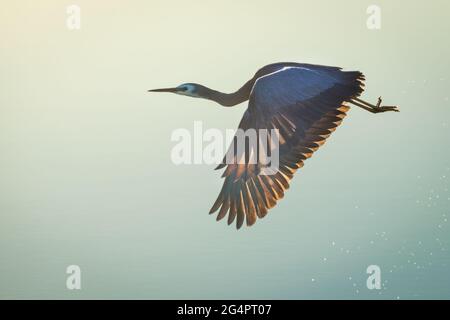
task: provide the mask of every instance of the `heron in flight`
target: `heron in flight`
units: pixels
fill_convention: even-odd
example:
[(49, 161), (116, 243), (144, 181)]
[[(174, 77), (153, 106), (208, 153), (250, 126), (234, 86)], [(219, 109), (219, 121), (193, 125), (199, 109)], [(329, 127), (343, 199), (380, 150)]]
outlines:
[(248, 161), (229, 163), (222, 162), (216, 169), (226, 168), (223, 174), (225, 180), (217, 199), (210, 210), (211, 214), (219, 210), (217, 217), (218, 222), (228, 215), (228, 225), (235, 221), (238, 230), (246, 220), (247, 226), (252, 226), (258, 218), (265, 217), (269, 209), (273, 208), (278, 200), (282, 199), (295, 172), (304, 165), (304, 161), (312, 155), (341, 123), (347, 112), (350, 104), (364, 109), (372, 113), (381, 113), (390, 111), (399, 112), (396, 106), (381, 106), (382, 101), (380, 97), (375, 105), (358, 98), (364, 90), (364, 75), (357, 71), (345, 71), (337, 67), (296, 63), (275, 63), (263, 67), (237, 91), (229, 94), (220, 92), (196, 83), (186, 83), (174, 88), (148, 90), (152, 92), (169, 92), (187, 96), (212, 100), (227, 108), (249, 100), (248, 106), (238, 127), (243, 130), (254, 129), (277, 129), (279, 137), (279, 167), (272, 175), (260, 174), (260, 170), (263, 165), (258, 159), (255, 164)]

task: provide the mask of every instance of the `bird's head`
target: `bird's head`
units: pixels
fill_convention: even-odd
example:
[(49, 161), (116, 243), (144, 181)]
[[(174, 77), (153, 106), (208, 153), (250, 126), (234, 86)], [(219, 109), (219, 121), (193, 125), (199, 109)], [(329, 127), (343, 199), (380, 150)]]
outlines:
[(157, 89), (147, 90), (150, 92), (167, 92), (193, 97), (201, 97), (200, 93), (199, 95), (199, 90), (200, 92), (202, 86), (194, 83), (185, 83), (173, 88), (169, 88)]

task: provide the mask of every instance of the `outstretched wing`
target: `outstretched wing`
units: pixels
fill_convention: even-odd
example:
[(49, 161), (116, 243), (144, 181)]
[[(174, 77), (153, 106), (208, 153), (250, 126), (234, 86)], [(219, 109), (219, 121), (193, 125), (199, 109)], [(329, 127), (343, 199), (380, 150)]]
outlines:
[(258, 218), (263, 218), (279, 199), (283, 198), (285, 190), (289, 188), (289, 183), (297, 169), (301, 168), (306, 160), (320, 147), (341, 122), (349, 108), (344, 103), (360, 95), (363, 90), (364, 76), (359, 72), (344, 72), (339, 68), (309, 65), (280, 66), (257, 78), (250, 95), (249, 105), (239, 125), (239, 129), (279, 129), (279, 165), (273, 174), (263, 175), (260, 170), (266, 165), (258, 158), (256, 162), (251, 162), (248, 154), (256, 152), (255, 147), (247, 145), (245, 151), (247, 155), (243, 161), (234, 156), (233, 161), (228, 160), (216, 168), (226, 168), (223, 175), (225, 179), (222, 189), (209, 213), (213, 213), (218, 210), (217, 220), (222, 220), (228, 213), (228, 225), (236, 221), (236, 227), (240, 229), (245, 219), (248, 226), (253, 225)]

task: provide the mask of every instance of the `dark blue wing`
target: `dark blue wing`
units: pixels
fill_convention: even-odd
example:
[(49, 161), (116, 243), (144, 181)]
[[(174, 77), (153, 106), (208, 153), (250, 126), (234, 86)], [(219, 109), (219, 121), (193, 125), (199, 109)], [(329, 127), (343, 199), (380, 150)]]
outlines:
[(340, 81), (332, 77), (329, 73), (322, 70), (313, 70), (303, 67), (285, 67), (281, 69), (263, 76), (257, 79), (252, 90), (250, 98), (252, 101), (251, 106), (256, 108), (255, 112), (275, 112), (282, 108), (306, 101), (317, 96), (336, 85)]
[[(303, 162), (319, 148), (342, 121), (348, 108), (344, 103), (360, 95), (363, 90), (363, 75), (359, 72), (343, 72), (339, 68), (297, 64), (275, 64), (261, 69), (250, 94), (249, 105), (239, 125), (239, 129), (277, 129), (279, 133), (279, 167), (272, 175), (259, 174), (264, 166), (261, 162), (254, 164), (246, 162), (224, 163), (217, 168), (227, 167), (224, 173), (225, 180), (223, 187), (210, 212), (212, 213), (220, 209), (217, 219), (222, 219), (228, 214), (229, 225), (236, 219), (237, 228), (241, 227), (246, 217), (247, 225), (253, 225), (258, 217), (262, 219), (283, 195), (296, 170), (303, 166)], [(245, 153), (254, 153), (257, 146), (249, 146)]]

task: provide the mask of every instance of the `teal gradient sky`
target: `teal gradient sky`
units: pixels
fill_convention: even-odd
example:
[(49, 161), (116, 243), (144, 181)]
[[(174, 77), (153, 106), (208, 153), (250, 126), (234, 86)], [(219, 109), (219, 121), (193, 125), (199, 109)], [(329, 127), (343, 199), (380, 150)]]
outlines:
[[(450, 123), (449, 0), (375, 1), (382, 9), (382, 30), (368, 30), (366, 8), (375, 2), (362, 0), (275, 1), (117, 1), (18, 1), (5, 3), (0, 14), (0, 278), (0, 298), (60, 298), (64, 299), (97, 298), (185, 298), (388, 299), (449, 298), (450, 228)], [(145, 90), (195, 81), (225, 92), (235, 91), (262, 66), (279, 60), (334, 65), (364, 72), (367, 78), (364, 98), (373, 102), (381, 94), (386, 104), (399, 104), (401, 112), (374, 115), (354, 107), (339, 129), (296, 176), (283, 201), (253, 227), (237, 231), (207, 214), (221, 186), (220, 173), (208, 165), (175, 166), (170, 159), (172, 131), (178, 128), (192, 129), (194, 121), (201, 120), (205, 128), (235, 129), (246, 106), (225, 109), (208, 101), (164, 94), (148, 94)], [(82, 269), (82, 291), (67, 291), (65, 268), (74, 263)], [(66, 28), (66, 6), (73, 4), (81, 6), (81, 31), (71, 31)], [(379, 264), (382, 272), (382, 290), (366, 289), (366, 267)]]

